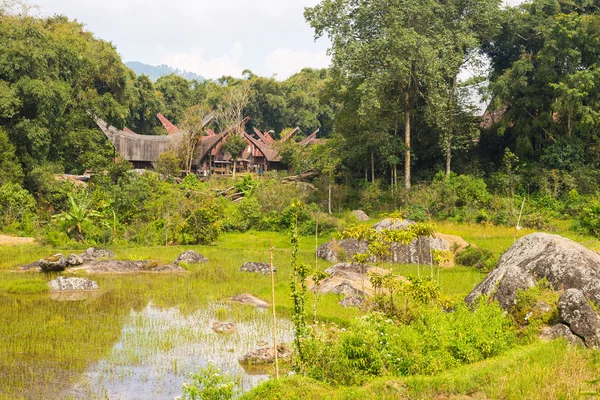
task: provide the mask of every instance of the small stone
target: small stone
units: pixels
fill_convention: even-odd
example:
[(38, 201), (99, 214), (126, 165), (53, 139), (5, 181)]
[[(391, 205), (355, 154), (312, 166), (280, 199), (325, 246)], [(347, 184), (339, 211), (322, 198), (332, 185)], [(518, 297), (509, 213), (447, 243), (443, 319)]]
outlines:
[[(270, 264), (262, 262), (245, 262), (240, 269), (240, 271), (247, 272), (251, 272), (265, 274), (270, 274), (271, 270)], [(276, 272), (276, 268), (274, 266), (272, 271)]]
[(190, 264), (195, 264), (208, 262), (208, 259), (202, 255), (192, 250), (187, 250), (179, 255), (175, 261), (176, 266), (177, 265), (181, 262), (184, 262)]
[(39, 260), (39, 267), (45, 272), (52, 272), (63, 271), (67, 266), (65, 257), (60, 253), (58, 253), (53, 255)]
[(233, 323), (229, 322), (225, 322), (215, 321), (212, 325), (212, 329), (215, 333), (226, 334), (230, 334), (236, 331), (237, 329), (236, 325)]
[(238, 302), (236, 303), (251, 305), (263, 308), (265, 308), (269, 306), (269, 304), (262, 300), (250, 294), (242, 294), (232, 297), (231, 300), (233, 302)]
[(61, 276), (47, 283), (51, 291), (76, 291), (97, 290), (99, 289), (98, 284), (94, 281), (85, 278), (71, 277), (67, 277)]
[(66, 263), (67, 267), (76, 266), (83, 264), (83, 259), (81, 256), (74, 254), (69, 254), (66, 259)]
[[(256, 365), (273, 363), (275, 359), (273, 347), (264, 347), (251, 351), (247, 353), (239, 360), (240, 364), (251, 364)], [(291, 351), (287, 345), (282, 344), (277, 346), (277, 351), (278, 359), (288, 359), (291, 355)]]

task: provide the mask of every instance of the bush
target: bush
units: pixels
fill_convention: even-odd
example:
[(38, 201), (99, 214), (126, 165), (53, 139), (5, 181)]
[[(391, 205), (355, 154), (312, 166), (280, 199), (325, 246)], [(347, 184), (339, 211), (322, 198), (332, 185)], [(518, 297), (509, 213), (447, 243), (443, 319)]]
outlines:
[(494, 268), (495, 264), (495, 260), (491, 251), (477, 247), (469, 246), (455, 256), (455, 260), (458, 264), (469, 267), (476, 267), (476, 268), (484, 271), (488, 271)]
[(596, 237), (600, 237), (600, 202), (594, 201), (584, 206), (576, 224), (576, 229), (584, 233), (592, 235)]
[(2, 229), (15, 231), (22, 230), (31, 231), (36, 202), (32, 195), (26, 190), (18, 184), (14, 183), (6, 183), (0, 187), (0, 221), (2, 224)]
[(183, 383), (183, 396), (179, 399), (188, 400), (229, 400), (234, 398), (236, 394), (235, 386), (231, 377), (227, 372), (223, 373), (220, 369), (212, 364), (210, 364), (205, 368), (201, 369), (199, 372), (190, 374), (189, 377), (190, 382)]
[(386, 373), (399, 376), (418, 374), (432, 375), (459, 365), (475, 362), (498, 355), (514, 346), (516, 342), (516, 336), (511, 319), (504, 316), (504, 312), (498, 305), (480, 301), (472, 311), (463, 303), (458, 304), (452, 312), (446, 312), (437, 307), (429, 306), (423, 307), (410, 324), (397, 324), (380, 313), (370, 313), (354, 321), (348, 329), (344, 330), (334, 326), (318, 329), (314, 337), (307, 340), (303, 348), (306, 356), (306, 363), (303, 370), (308, 376), (328, 383), (348, 385), (360, 383), (370, 376), (377, 376)]

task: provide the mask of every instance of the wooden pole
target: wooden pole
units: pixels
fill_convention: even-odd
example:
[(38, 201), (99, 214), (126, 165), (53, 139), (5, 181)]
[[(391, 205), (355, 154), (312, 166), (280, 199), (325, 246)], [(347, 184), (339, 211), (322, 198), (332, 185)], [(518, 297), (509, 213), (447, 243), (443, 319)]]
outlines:
[(273, 252), (274, 248), (271, 241), (270, 252), (270, 270), (271, 276), (272, 298), (272, 302), (273, 324), (273, 344), (275, 364), (276, 378), (277, 380), (279, 377), (278, 357), (277, 340), (277, 324), (275, 302), (275, 286), (274, 277), (273, 256)]
[(522, 215), (525, 201), (525, 197), (522, 202), (518, 219), (515, 231), (513, 243), (513, 245), (516, 241), (516, 239), (517, 233), (520, 228), (520, 222)]

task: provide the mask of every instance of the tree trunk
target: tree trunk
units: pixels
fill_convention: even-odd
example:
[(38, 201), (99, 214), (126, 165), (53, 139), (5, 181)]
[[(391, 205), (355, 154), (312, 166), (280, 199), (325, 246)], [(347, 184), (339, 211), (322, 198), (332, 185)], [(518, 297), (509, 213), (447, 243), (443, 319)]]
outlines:
[(374, 153), (375, 152), (371, 151), (371, 181), (373, 184), (375, 180), (375, 176), (374, 159)]
[(451, 152), (452, 140), (454, 136), (455, 126), (453, 104), (453, 98), (456, 88), (457, 82), (457, 78), (458, 77), (454, 76), (453, 81), (452, 88), (449, 95), (449, 99), (448, 103), (449, 107), (449, 112), (450, 128), (449, 135), (447, 139), (445, 144), (446, 148), (446, 177), (449, 177), (451, 172)]
[(405, 130), (405, 139), (404, 143), (405, 147), (405, 188), (410, 190), (411, 186), (411, 167), (410, 163), (411, 161), (410, 138), (410, 117), (411, 113), (410, 104), (410, 83), (409, 88), (405, 93), (404, 106)]
[(331, 180), (328, 184), (328, 212), (331, 216), (332, 213), (331, 206), (332, 193)]
[(232, 180), (235, 180), (236, 174), (236, 159), (234, 159), (233, 162), (233, 167)]

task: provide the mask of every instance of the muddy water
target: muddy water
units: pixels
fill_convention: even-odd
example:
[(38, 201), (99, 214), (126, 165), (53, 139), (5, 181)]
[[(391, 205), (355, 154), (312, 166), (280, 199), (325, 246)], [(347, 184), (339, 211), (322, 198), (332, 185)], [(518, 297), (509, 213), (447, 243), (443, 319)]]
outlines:
[[(182, 385), (189, 374), (205, 366), (210, 362), (231, 374), (239, 389), (244, 391), (269, 378), (265, 371), (247, 373), (237, 361), (242, 355), (261, 346), (272, 345), (272, 316), (268, 311), (242, 306), (226, 304), (212, 304), (205, 309), (185, 314), (174, 308), (164, 309), (153, 306), (152, 302), (140, 311), (132, 311), (122, 330), (120, 339), (113, 347), (109, 356), (92, 365), (72, 388), (62, 393), (62, 397), (83, 398), (138, 399), (173, 399), (181, 394)], [(278, 343), (291, 342), (293, 334), (291, 321), (278, 320)], [(213, 321), (235, 322), (237, 330), (227, 335), (214, 333), (211, 328)], [(238, 308), (243, 307), (243, 313)]]

